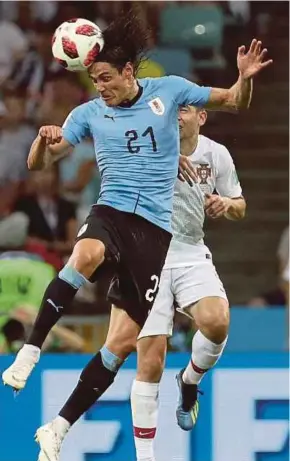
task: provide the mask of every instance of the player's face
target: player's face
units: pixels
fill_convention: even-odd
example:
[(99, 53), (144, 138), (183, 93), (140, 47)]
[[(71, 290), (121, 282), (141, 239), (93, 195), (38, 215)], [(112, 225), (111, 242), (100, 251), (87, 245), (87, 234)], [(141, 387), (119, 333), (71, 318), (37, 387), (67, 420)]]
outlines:
[(105, 62), (99, 62), (92, 65), (89, 70), (89, 74), (97, 91), (107, 106), (116, 106), (128, 99), (128, 97), (132, 88), (132, 83), (134, 82), (133, 69), (129, 62), (120, 73), (117, 68)]
[(193, 106), (182, 106), (179, 110), (179, 114), (178, 118), (180, 131), (180, 136), (181, 140), (187, 138), (189, 138), (199, 133), (200, 127), (204, 125), (206, 121), (207, 115), (206, 111), (202, 109), (197, 108)]

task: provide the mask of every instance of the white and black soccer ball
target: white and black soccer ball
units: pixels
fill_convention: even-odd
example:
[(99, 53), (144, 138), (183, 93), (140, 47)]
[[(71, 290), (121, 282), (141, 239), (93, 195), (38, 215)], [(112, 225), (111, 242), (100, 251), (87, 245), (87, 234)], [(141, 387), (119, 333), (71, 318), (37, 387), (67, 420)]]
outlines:
[(57, 62), (66, 69), (70, 71), (84, 71), (91, 65), (102, 50), (104, 45), (104, 41), (101, 29), (94, 23), (86, 19), (76, 18), (67, 21), (61, 24), (56, 30), (52, 38), (52, 53)]

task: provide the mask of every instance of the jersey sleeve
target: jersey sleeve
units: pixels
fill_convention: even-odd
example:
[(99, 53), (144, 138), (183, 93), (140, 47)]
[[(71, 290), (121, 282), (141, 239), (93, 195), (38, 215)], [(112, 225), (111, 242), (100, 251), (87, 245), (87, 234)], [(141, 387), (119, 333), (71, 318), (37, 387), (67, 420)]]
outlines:
[(217, 150), (217, 166), (216, 189), (219, 194), (226, 197), (233, 198), (237, 198), (242, 196), (242, 190), (236, 170), (233, 160), (229, 152), (225, 146), (219, 145), (219, 148)]
[(174, 95), (174, 99), (178, 105), (187, 105), (204, 106), (208, 102), (211, 90), (211, 87), (203, 87), (191, 82), (184, 78), (176, 76), (167, 77), (170, 89)]
[(62, 127), (63, 138), (67, 141), (74, 146), (82, 141), (81, 140), (89, 136), (90, 136), (90, 129), (87, 122), (86, 105), (76, 107), (67, 117)]

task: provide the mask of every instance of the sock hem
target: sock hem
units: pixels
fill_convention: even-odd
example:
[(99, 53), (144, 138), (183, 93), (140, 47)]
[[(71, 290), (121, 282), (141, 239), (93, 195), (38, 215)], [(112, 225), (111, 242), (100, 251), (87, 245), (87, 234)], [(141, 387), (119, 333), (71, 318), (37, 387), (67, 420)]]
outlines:
[(134, 380), (132, 387), (132, 391), (135, 393), (139, 395), (148, 396), (156, 396), (156, 394), (158, 394), (160, 383), (151, 383), (142, 381)]

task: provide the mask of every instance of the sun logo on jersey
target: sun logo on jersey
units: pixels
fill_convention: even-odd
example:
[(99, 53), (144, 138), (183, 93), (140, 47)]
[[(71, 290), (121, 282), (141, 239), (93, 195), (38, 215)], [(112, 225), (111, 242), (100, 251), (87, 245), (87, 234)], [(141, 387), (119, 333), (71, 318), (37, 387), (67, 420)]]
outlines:
[(163, 115), (165, 110), (164, 104), (163, 103), (160, 99), (159, 97), (158, 97), (154, 99), (148, 102), (148, 103), (152, 110), (156, 115)]
[(197, 169), (197, 173), (201, 181), (200, 180), (200, 184), (208, 184), (207, 180), (210, 176), (211, 178), (211, 167), (209, 167), (209, 164), (200, 164), (198, 168)]

